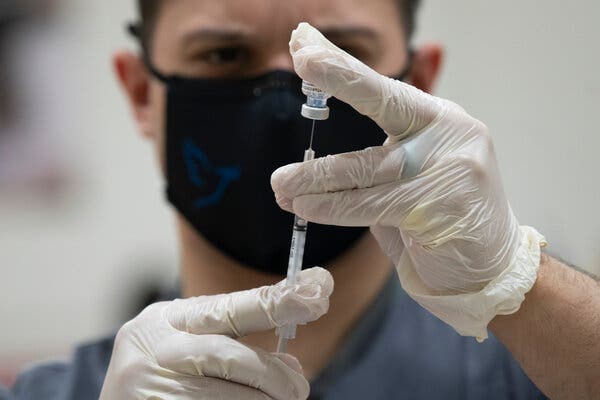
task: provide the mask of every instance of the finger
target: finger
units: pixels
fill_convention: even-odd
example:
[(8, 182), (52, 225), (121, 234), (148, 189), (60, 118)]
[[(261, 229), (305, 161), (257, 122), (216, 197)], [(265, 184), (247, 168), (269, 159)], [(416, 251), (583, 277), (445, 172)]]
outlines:
[(248, 400), (274, 400), (265, 393), (257, 389), (244, 385), (229, 381), (225, 381), (222, 379), (202, 376), (186, 377), (178, 378), (178, 383), (181, 388), (180, 391), (174, 392), (172, 387), (168, 387), (165, 391), (163, 398), (169, 399), (176, 395), (177, 400), (197, 400), (200, 398), (214, 400), (235, 400), (239, 399)]
[(372, 187), (400, 180), (403, 174), (405, 155), (405, 149), (399, 144), (394, 144), (368, 148), (360, 151), (327, 156), (306, 162), (292, 164), (281, 167), (272, 174), (271, 183), (276, 199), (280, 207), (288, 211), (292, 211), (292, 202), (294, 198), (308, 194), (317, 194)]
[(165, 316), (171, 325), (179, 330), (196, 334), (220, 334), (236, 337), (244, 336), (250, 333), (267, 330), (287, 324), (304, 324), (317, 319), (328, 311), (329, 297), (333, 289), (333, 280), (329, 272), (321, 268), (311, 268), (301, 272), (296, 284), (288, 287), (282, 282), (276, 285), (216, 296), (206, 296), (174, 301), (165, 309)]
[(317, 30), (307, 23), (301, 23), (292, 33), (289, 45), (295, 69), (299, 76), (354, 107), (357, 111), (372, 118), (389, 135), (399, 140), (422, 129), (434, 121), (443, 109), (444, 102), (440, 99), (425, 93), (414, 87), (404, 83), (381, 75), (330, 42)]
[(222, 379), (222, 387), (226, 386), (231, 382), (254, 388), (263, 392), (274, 399), (305, 399), (309, 392), (309, 385), (303, 375), (278, 357), (263, 350), (250, 348), (235, 340), (223, 335), (205, 335), (201, 336), (178, 333), (161, 342), (157, 348), (156, 355), (158, 364), (165, 369), (190, 376), (201, 376)]
[(448, 186), (454, 184), (438, 179), (444, 175), (438, 174), (422, 176), (403, 182), (393, 182), (369, 188), (341, 191), (330, 193), (304, 195), (294, 198), (292, 205), (294, 213), (308, 221), (322, 224), (344, 226), (373, 226), (377, 225), (408, 228), (414, 218), (421, 228), (428, 223), (425, 219), (431, 216), (424, 214), (431, 210), (431, 203), (441, 201), (440, 197), (447, 193)]
[(292, 200), (292, 212), (302, 218), (310, 222), (329, 225), (356, 227), (365, 227), (377, 225), (386, 225), (391, 222), (386, 218), (388, 210), (404, 207), (404, 203), (395, 197), (397, 183), (391, 183), (372, 188), (349, 190), (330, 193), (301, 195)]
[[(365, 227), (379, 226), (396, 228), (403, 232), (399, 239), (405, 240), (405, 235), (409, 235), (424, 246), (435, 246), (457, 235), (461, 230), (465, 231), (465, 214), (459, 211), (463, 207), (470, 208), (461, 194), (475, 189), (461, 184), (467, 171), (462, 171), (458, 168), (450, 173), (454, 166), (448, 165), (436, 171), (408, 180), (381, 185), (377, 187), (320, 194), (311, 194), (295, 198), (293, 202), (293, 212), (307, 221), (330, 225)], [(397, 256), (393, 254), (389, 257)]]
[(293, 370), (301, 374), (303, 374), (303, 369), (301, 365), (298, 360), (293, 356), (287, 353), (272, 353), (272, 355), (280, 360)]

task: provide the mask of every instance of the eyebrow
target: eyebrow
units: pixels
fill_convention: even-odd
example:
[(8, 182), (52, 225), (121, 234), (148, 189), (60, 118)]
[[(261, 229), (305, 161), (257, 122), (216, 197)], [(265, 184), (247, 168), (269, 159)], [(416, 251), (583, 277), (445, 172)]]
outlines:
[(249, 33), (242, 29), (228, 28), (227, 29), (221, 28), (200, 28), (184, 34), (183, 38), (184, 42), (192, 42), (195, 40), (202, 40), (220, 42), (226, 42), (246, 40), (251, 36)]
[(340, 27), (334, 26), (336, 27), (324, 27), (320, 28), (321, 33), (330, 40), (335, 39), (346, 39), (356, 37), (362, 37), (372, 39), (377, 38), (378, 35), (376, 31), (367, 27), (359, 26), (338, 26)]

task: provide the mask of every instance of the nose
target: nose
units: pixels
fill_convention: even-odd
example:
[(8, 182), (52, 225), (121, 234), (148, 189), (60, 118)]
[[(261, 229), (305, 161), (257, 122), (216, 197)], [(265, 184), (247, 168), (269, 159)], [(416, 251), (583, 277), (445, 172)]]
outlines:
[(294, 71), (292, 58), (287, 48), (279, 50), (270, 57), (267, 64), (267, 68), (271, 70), (281, 70)]

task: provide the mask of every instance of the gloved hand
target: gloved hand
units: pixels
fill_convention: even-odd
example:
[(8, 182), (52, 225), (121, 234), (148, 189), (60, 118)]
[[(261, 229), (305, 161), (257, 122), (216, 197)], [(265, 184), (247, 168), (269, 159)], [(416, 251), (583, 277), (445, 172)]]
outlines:
[[(516, 312), (536, 278), (543, 238), (534, 229), (519, 226), (504, 193), (490, 135), (486, 126), (452, 102), (429, 95), (407, 84), (382, 76), (332, 44), (310, 25), (303, 23), (292, 33), (290, 47), (295, 69), (299, 76), (351, 105), (359, 112), (373, 119), (389, 135), (385, 145), (347, 154), (332, 155), (312, 161), (284, 166), (272, 175), (271, 183), (279, 206), (312, 222), (344, 226), (368, 226), (383, 250), (395, 264), (403, 287), (412, 298), (463, 334), (483, 339), (487, 337), (487, 324), (495, 315)], [(339, 132), (339, 141), (345, 136), (362, 132)]]
[(321, 267), (301, 271), (297, 285), (286, 287), (283, 281), (276, 285), (224, 295), (208, 296), (159, 303), (149, 306), (137, 317), (123, 326), (117, 334), (112, 357), (100, 398), (101, 400), (140, 399), (217, 400), (288, 399), (306, 399), (309, 393), (309, 385), (297, 360), (290, 355), (269, 353), (259, 349), (248, 347), (233, 339), (250, 333), (271, 329), (287, 323), (303, 324), (318, 318), (328, 311), (328, 299), (333, 289), (332, 276)]

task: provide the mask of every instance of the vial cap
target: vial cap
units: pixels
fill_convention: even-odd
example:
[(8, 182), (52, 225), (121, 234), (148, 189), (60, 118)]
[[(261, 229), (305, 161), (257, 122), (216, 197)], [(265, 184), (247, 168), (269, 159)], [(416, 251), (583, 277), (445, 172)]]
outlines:
[(329, 118), (329, 114), (330, 112), (329, 107), (319, 108), (311, 107), (305, 104), (302, 105), (301, 114), (302, 116), (308, 119), (317, 120), (325, 120)]

